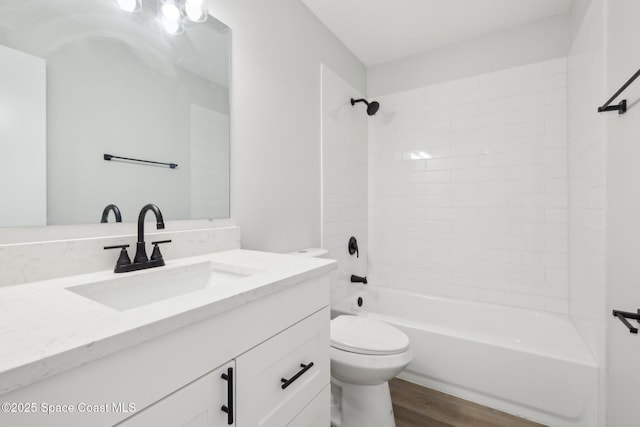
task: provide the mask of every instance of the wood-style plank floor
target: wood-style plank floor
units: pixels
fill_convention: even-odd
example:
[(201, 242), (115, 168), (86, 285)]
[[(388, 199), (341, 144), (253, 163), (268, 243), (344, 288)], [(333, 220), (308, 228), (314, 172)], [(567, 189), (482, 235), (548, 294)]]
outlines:
[(455, 397), (396, 378), (389, 382), (396, 423), (398, 427), (546, 427), (540, 424), (493, 409)]

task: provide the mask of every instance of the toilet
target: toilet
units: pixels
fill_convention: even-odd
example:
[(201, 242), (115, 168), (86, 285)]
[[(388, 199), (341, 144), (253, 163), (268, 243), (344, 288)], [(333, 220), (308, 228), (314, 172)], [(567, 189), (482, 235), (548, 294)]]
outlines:
[[(331, 424), (335, 427), (395, 427), (393, 412), (389, 389), (388, 381), (402, 371), (412, 361), (412, 354), (407, 336), (400, 330), (386, 323), (370, 318), (352, 315), (340, 315), (331, 320), (330, 328), (331, 390), (332, 395)], [(291, 253), (304, 256), (325, 257), (329, 254), (325, 249), (310, 248)]]
[(407, 336), (401, 331), (386, 323), (369, 318), (349, 315), (341, 315), (331, 320), (330, 340), (331, 344), (330, 354), (331, 362), (332, 408), (331, 422), (337, 427), (395, 427), (393, 412), (389, 389), (388, 381), (402, 371), (412, 359), (412, 354)]

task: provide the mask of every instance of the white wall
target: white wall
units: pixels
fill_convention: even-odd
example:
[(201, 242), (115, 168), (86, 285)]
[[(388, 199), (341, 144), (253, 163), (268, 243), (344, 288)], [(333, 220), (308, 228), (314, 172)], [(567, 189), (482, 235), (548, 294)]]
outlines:
[[(48, 51), (47, 133), (49, 146), (47, 156), (48, 224), (83, 224), (99, 222), (103, 207), (111, 203), (118, 205), (125, 221), (135, 221), (140, 208), (147, 203), (157, 203), (166, 219), (191, 219), (190, 200), (191, 157), (190, 152), (191, 108), (194, 104), (228, 114), (228, 89), (171, 65), (160, 68), (134, 47), (117, 39), (77, 39)], [(177, 163), (177, 169), (103, 160), (103, 153), (148, 160)], [(209, 198), (217, 197), (213, 193), (209, 187)]]
[(637, 402), (640, 398), (640, 372), (637, 368), (637, 356), (640, 352), (640, 341), (620, 322), (611, 316), (612, 309), (635, 312), (640, 306), (640, 264), (637, 259), (640, 252), (640, 201), (637, 190), (640, 174), (638, 166), (640, 130), (640, 83), (634, 82), (616, 102), (626, 98), (630, 106), (626, 115), (594, 112), (639, 68), (640, 58), (637, 42), (640, 32), (636, 19), (640, 14), (640, 3), (634, 0), (583, 0), (576, 3), (576, 24), (572, 31), (575, 35), (569, 57), (569, 101), (571, 261), (570, 266), (570, 314), (595, 355), (604, 367), (601, 387), (600, 426), (634, 427), (640, 424)]
[[(368, 242), (367, 217), (367, 121), (366, 106), (362, 104), (350, 105), (350, 98), (361, 98), (361, 93), (323, 64), (322, 72), (322, 247), (329, 250), (329, 257), (339, 261), (337, 273), (333, 275), (331, 291), (331, 301), (336, 302), (360, 285), (351, 285), (350, 278), (351, 274), (367, 276)], [(358, 239), (359, 257), (348, 254), (347, 245), (351, 235)]]
[(0, 45), (0, 122), (0, 159), (2, 159), (2, 174), (0, 178), (0, 192), (2, 199), (0, 214), (0, 224), (7, 226), (26, 226), (45, 225), (47, 213), (46, 172), (46, 63), (43, 59), (12, 49)]
[(611, 94), (605, 93), (605, 35), (604, 0), (575, 2), (572, 14), (572, 32), (574, 36), (568, 58), (568, 126), (569, 150), (569, 313), (600, 367), (600, 425), (604, 425), (604, 398), (606, 378), (605, 335), (605, 321), (610, 320), (605, 310), (605, 253), (607, 233), (606, 226), (606, 161), (605, 116), (597, 114), (596, 109)]
[(569, 15), (560, 15), (518, 27), (497, 32), (455, 44), (436, 49), (402, 59), (370, 67), (367, 74), (368, 86), (368, 96), (372, 97), (481, 74), (556, 58), (565, 57), (569, 46)]
[(365, 92), (365, 68), (323, 24), (298, 0), (253, 1), (249, 0), (210, 0), (210, 12), (232, 29), (231, 136), (231, 215), (242, 228), (242, 243), (245, 248), (281, 252), (321, 245), (321, 217), (320, 106), (320, 64), (324, 63), (361, 92)]
[[(607, 156), (607, 265), (606, 269), (607, 299), (606, 311), (608, 372), (607, 427), (630, 427), (640, 425), (640, 412), (637, 405), (640, 400), (640, 370), (637, 365), (640, 352), (640, 337), (631, 334), (618, 320), (611, 317), (610, 310), (615, 309), (635, 312), (640, 306), (640, 193), (638, 189), (640, 181), (640, 81), (635, 81), (619, 99), (628, 99), (629, 111), (623, 115), (612, 113), (602, 115), (606, 120)], [(637, 0), (609, 0), (605, 2), (606, 36), (606, 96), (595, 106), (600, 105), (640, 68), (640, 49), (638, 49), (640, 4)]]
[(229, 116), (197, 105), (191, 105), (190, 164), (191, 177), (190, 182), (191, 218), (228, 218), (230, 214), (229, 196), (230, 180), (229, 154), (230, 156)]
[(380, 97), (381, 109), (369, 124), (369, 204), (370, 274), (373, 284), (426, 293), (567, 313), (567, 202), (566, 95), (566, 60), (561, 58), (429, 86)]

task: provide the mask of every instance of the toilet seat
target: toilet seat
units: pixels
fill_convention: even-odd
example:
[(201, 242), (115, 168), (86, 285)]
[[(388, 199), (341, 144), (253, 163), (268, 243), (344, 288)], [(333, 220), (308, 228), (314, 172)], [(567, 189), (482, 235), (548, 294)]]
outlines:
[(394, 327), (383, 322), (368, 318), (359, 316), (347, 315), (341, 315), (331, 320), (331, 329), (330, 333), (331, 341), (331, 347), (348, 352), (366, 355), (396, 355), (407, 351), (409, 347), (409, 339), (403, 332)]

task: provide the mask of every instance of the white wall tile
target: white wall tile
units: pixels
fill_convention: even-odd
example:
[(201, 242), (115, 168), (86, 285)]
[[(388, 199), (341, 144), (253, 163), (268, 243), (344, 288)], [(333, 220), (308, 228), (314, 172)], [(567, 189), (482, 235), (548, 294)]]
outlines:
[[(362, 98), (361, 94), (323, 64), (322, 72), (322, 247), (328, 250), (330, 258), (338, 260), (338, 271), (334, 274), (331, 287), (331, 301), (336, 302), (358, 287), (351, 285), (349, 279), (352, 274), (367, 276), (368, 245), (367, 214), (367, 181), (368, 177), (367, 116), (364, 108), (355, 108), (349, 103), (350, 98)], [(411, 180), (413, 174), (418, 188), (411, 187), (402, 195), (409, 197), (412, 191), (424, 194), (424, 163), (403, 161), (400, 150), (389, 157), (388, 151), (381, 149), (376, 168), (386, 172), (378, 177), (385, 185), (379, 186), (384, 194), (393, 195), (392, 188), (397, 182), (398, 176)], [(397, 202), (389, 204), (374, 217), (375, 222), (384, 228), (380, 221), (389, 218), (401, 216), (408, 221), (416, 214), (416, 209), (405, 210)], [(403, 125), (415, 131), (421, 130), (421, 115), (416, 114), (406, 119)], [(351, 235), (358, 239), (359, 257), (348, 254), (347, 245)], [(420, 94), (415, 94), (415, 103), (424, 97)], [(408, 169), (400, 169), (399, 164)]]
[[(379, 97), (382, 112), (369, 120), (369, 252), (371, 284), (425, 293), (566, 313), (568, 305), (568, 171), (567, 164), (566, 59), (559, 59)], [(584, 215), (584, 221), (596, 226), (602, 222), (598, 215)], [(401, 157), (391, 155), (398, 150), (402, 151)]]

